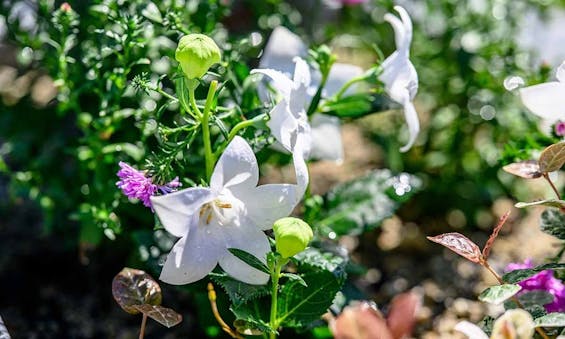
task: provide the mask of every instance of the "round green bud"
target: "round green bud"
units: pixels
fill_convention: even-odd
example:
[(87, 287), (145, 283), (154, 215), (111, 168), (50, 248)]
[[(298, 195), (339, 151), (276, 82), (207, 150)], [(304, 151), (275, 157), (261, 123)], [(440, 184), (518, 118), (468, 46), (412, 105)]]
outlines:
[(208, 36), (201, 34), (188, 34), (181, 38), (175, 53), (175, 59), (179, 62), (182, 69), (188, 79), (201, 78), (213, 64), (221, 62), (221, 51), (214, 41)]
[(313, 237), (313, 233), (311, 228), (307, 223), (300, 219), (291, 217), (287, 217), (278, 220), (274, 223), (273, 228), (277, 252), (282, 255), (283, 258), (288, 258), (302, 251), (306, 248)]

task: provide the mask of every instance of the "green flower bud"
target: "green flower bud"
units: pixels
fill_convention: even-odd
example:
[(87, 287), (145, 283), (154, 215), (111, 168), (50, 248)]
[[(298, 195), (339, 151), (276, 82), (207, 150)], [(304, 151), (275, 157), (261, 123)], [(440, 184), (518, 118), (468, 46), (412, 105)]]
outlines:
[(287, 217), (278, 220), (274, 223), (273, 227), (277, 252), (282, 255), (283, 258), (288, 258), (302, 251), (306, 248), (313, 237), (313, 233), (312, 230), (308, 224), (300, 219), (291, 217)]
[(221, 62), (221, 51), (214, 41), (208, 36), (201, 34), (188, 34), (181, 38), (175, 53), (175, 59), (179, 62), (182, 69), (188, 79), (201, 78), (213, 64)]

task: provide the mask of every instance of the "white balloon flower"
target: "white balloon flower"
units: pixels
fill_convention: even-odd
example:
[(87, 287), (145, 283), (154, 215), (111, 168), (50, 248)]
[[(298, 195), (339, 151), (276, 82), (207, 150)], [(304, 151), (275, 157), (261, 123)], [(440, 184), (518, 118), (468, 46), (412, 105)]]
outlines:
[(396, 51), (384, 60), (382, 64), (383, 71), (379, 78), (385, 86), (385, 91), (390, 98), (403, 106), (404, 113), (409, 132), (409, 142), (399, 150), (403, 152), (408, 151), (415, 142), (420, 129), (418, 115), (412, 102), (418, 90), (418, 75), (413, 65), (409, 59), (409, 53), (412, 37), (412, 23), (408, 14), (405, 9), (399, 6), (393, 7), (400, 14), (400, 19), (391, 13), (387, 13), (384, 18), (388, 22), (392, 25), (395, 35)]
[[(305, 158), (312, 158), (324, 160), (343, 161), (343, 149), (340, 124), (339, 118), (318, 113), (314, 114), (309, 122), (306, 112), (307, 107), (315, 93), (321, 80), (320, 72), (311, 72), (309, 67), (305, 61), (300, 58), (307, 55), (307, 47), (301, 38), (284, 27), (280, 26), (274, 29), (265, 48), (259, 64), (260, 69), (253, 70), (252, 73), (261, 73), (271, 78), (271, 84), (283, 98), (271, 111), (271, 120), (268, 124), (275, 138), (287, 150), (293, 153), (295, 140), (300, 139)], [(353, 78), (361, 75), (363, 71), (360, 67), (348, 64), (334, 63), (330, 71), (323, 93), (324, 97), (332, 96), (338, 92), (346, 82)], [(260, 95), (265, 99), (264, 91), (260, 89)], [(294, 70), (293, 79), (289, 78)]]
[(213, 270), (217, 264), (226, 272), (236, 279), (249, 284), (265, 284), (270, 279), (268, 275), (248, 265), (229, 252), (228, 248), (236, 248), (251, 253), (266, 264), (266, 255), (270, 250), (270, 245), (267, 237), (263, 230), (271, 229), (277, 219), (288, 216), (302, 196), (305, 177), (297, 180), (302, 180), (301, 185), (285, 184), (270, 184), (257, 186), (259, 177), (257, 161), (251, 147), (243, 138), (236, 136), (227, 147), (218, 161), (211, 177), (209, 188), (203, 187), (189, 188), (165, 195), (151, 197), (152, 206), (164, 227), (171, 234), (180, 238), (168, 255), (160, 276), (161, 281), (176, 285), (192, 283), (203, 278)]
[(552, 81), (536, 85), (520, 88), (518, 91), (521, 99), (523, 103), (532, 113), (553, 123), (559, 120), (565, 121), (565, 60), (558, 68), (556, 72), (556, 81)]

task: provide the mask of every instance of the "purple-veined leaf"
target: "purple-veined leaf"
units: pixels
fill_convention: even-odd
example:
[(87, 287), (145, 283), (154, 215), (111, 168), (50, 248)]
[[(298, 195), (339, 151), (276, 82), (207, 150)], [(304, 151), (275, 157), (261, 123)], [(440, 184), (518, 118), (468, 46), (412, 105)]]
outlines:
[(472, 241), (463, 235), (454, 231), (453, 233), (446, 233), (433, 237), (427, 237), (428, 240), (435, 242), (444, 246), (456, 253), (475, 263), (481, 263), (482, 259), (480, 248)]
[(526, 160), (528, 161), (523, 161), (515, 163), (510, 164), (503, 167), (503, 170), (508, 173), (521, 177), (521, 178), (532, 179), (538, 178), (542, 176), (542, 172), (540, 171), (540, 167), (537, 161), (533, 160)]
[(565, 162), (565, 142), (560, 142), (549, 146), (542, 152), (540, 156), (539, 163), (540, 171), (543, 173), (551, 172), (559, 170)]
[(178, 324), (182, 321), (182, 316), (178, 313), (172, 309), (160, 306), (158, 305), (143, 304), (139, 305), (133, 305), (132, 307), (156, 321), (165, 326), (169, 328), (174, 326)]
[(131, 314), (138, 314), (139, 310), (134, 306), (143, 304), (160, 305), (162, 300), (161, 288), (157, 282), (149, 275), (143, 271), (126, 267), (114, 277), (112, 284), (112, 293), (117, 303), (127, 312)]
[(497, 237), (500, 231), (504, 225), (510, 214), (510, 210), (500, 217), (500, 218), (492, 233), (486, 243), (484, 247), (482, 252), (484, 260), (488, 259), (489, 254), (493, 244)]

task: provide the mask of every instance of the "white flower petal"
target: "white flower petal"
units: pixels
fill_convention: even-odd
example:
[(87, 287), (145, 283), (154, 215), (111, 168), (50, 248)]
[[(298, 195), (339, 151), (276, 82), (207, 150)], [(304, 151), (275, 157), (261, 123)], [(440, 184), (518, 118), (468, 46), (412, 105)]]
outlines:
[(251, 74), (262, 74), (268, 76), (272, 80), (270, 84), (272, 85), (274, 89), (278, 92), (287, 100), (289, 100), (291, 91), (293, 87), (293, 82), (287, 76), (280, 72), (272, 69), (255, 69), (251, 71)]
[[(223, 237), (223, 229), (211, 225), (200, 225), (191, 229), (190, 235), (182, 238), (178, 241), (168, 255), (159, 279), (169, 284), (180, 285), (191, 283), (199, 280), (203, 278), (212, 271), (225, 252), (225, 241)], [(193, 216), (197, 223), (198, 215)]]
[(411, 101), (407, 99), (403, 106), (406, 123), (407, 123), (409, 132), (409, 140), (407, 144), (400, 149), (401, 152), (406, 152), (412, 147), (415, 142), (419, 132), (420, 126), (418, 116), (414, 106)]
[(294, 57), (299, 56), (303, 57), (307, 55), (307, 47), (298, 35), (295, 34), (283, 26), (279, 26), (274, 29), (265, 47), (259, 64), (259, 68), (270, 68), (280, 70), (281, 72), (291, 75), (295, 66), (293, 59)]
[(469, 339), (489, 339), (489, 337), (476, 325), (467, 321), (460, 321), (454, 328), (455, 330), (461, 332), (466, 335)]
[(558, 68), (556, 72), (556, 77), (559, 82), (565, 83), (565, 60)]
[(409, 50), (412, 39), (412, 35), (413, 29), (412, 22), (410, 17), (406, 10), (403, 7), (399, 6), (394, 6), (394, 8), (399, 14), (402, 21), (402, 24), (404, 28), (404, 39), (402, 47), (408, 51)]
[(280, 144), (289, 151), (292, 151), (292, 135), (296, 130), (298, 126), (297, 122), (289, 110), (287, 101), (283, 99), (269, 112), (270, 118), (266, 125), (271, 129), (271, 133)]
[(196, 188), (189, 188), (160, 196), (153, 196), (150, 198), (153, 207), (156, 213), (164, 227), (168, 232), (177, 237), (182, 237), (186, 235), (189, 229), (190, 223), (192, 220), (192, 216), (196, 214), (199, 208), (204, 204), (214, 199), (215, 195), (209, 188), (194, 187)]
[(519, 94), (524, 105), (534, 114), (542, 118), (552, 121), (562, 120), (565, 119), (565, 83), (557, 82), (548, 82), (519, 89)]
[[(235, 248), (243, 250), (254, 255), (264, 263), (266, 263), (266, 256), (270, 249), (270, 245), (266, 235), (257, 228), (246, 226), (245, 221), (242, 221), (242, 226), (235, 228), (225, 228), (224, 232), (226, 248)], [(224, 271), (236, 279), (249, 284), (260, 285), (266, 284), (269, 279), (268, 275), (250, 266), (239, 259), (228, 251), (226, 251), (226, 254), (220, 258), (219, 263)]]
[(217, 163), (211, 178), (210, 183), (211, 189), (216, 192), (220, 192), (225, 187), (233, 191), (250, 189), (254, 188), (257, 184), (259, 176), (258, 164), (254, 153), (248, 143), (241, 136), (236, 136), (225, 149)]
[(297, 196), (301, 199), (305, 192), (308, 186), (309, 178), (309, 174), (307, 165), (305, 160), (304, 153), (302, 149), (302, 144), (298, 143), (296, 148), (292, 155), (293, 157), (293, 162), (295, 169), (295, 173), (297, 184)]
[(296, 57), (292, 59), (295, 63), (295, 66), (293, 78), (293, 83), (294, 81), (296, 88), (299, 83), (305, 87), (309, 86), (311, 82), (311, 76), (309, 67), (305, 60), (299, 57)]
[(406, 46), (406, 33), (404, 25), (402, 21), (396, 16), (390, 13), (384, 15), (384, 20), (390, 23), (394, 31), (395, 37), (395, 43), (398, 51), (405, 51), (406, 49), (405, 44)]
[(272, 228), (274, 222), (279, 219), (288, 216), (293, 210), (302, 196), (297, 196), (297, 185), (289, 184), (268, 184), (259, 186), (254, 190), (249, 192), (244, 196), (239, 197), (247, 207), (247, 217), (254, 223), (256, 227), (263, 230), (267, 230)]
[(343, 147), (341, 135), (340, 121), (339, 118), (318, 113), (313, 115), (311, 123), (312, 143), (312, 149), (310, 155), (311, 158), (318, 159), (332, 160), (340, 163), (343, 159)]
[[(363, 69), (357, 66), (348, 64), (338, 63), (334, 63), (330, 71), (325, 87), (325, 96), (332, 96), (336, 94), (343, 86), (348, 81), (363, 74)], [(347, 96), (355, 93), (356, 89), (356, 85), (352, 85), (346, 92)]]

